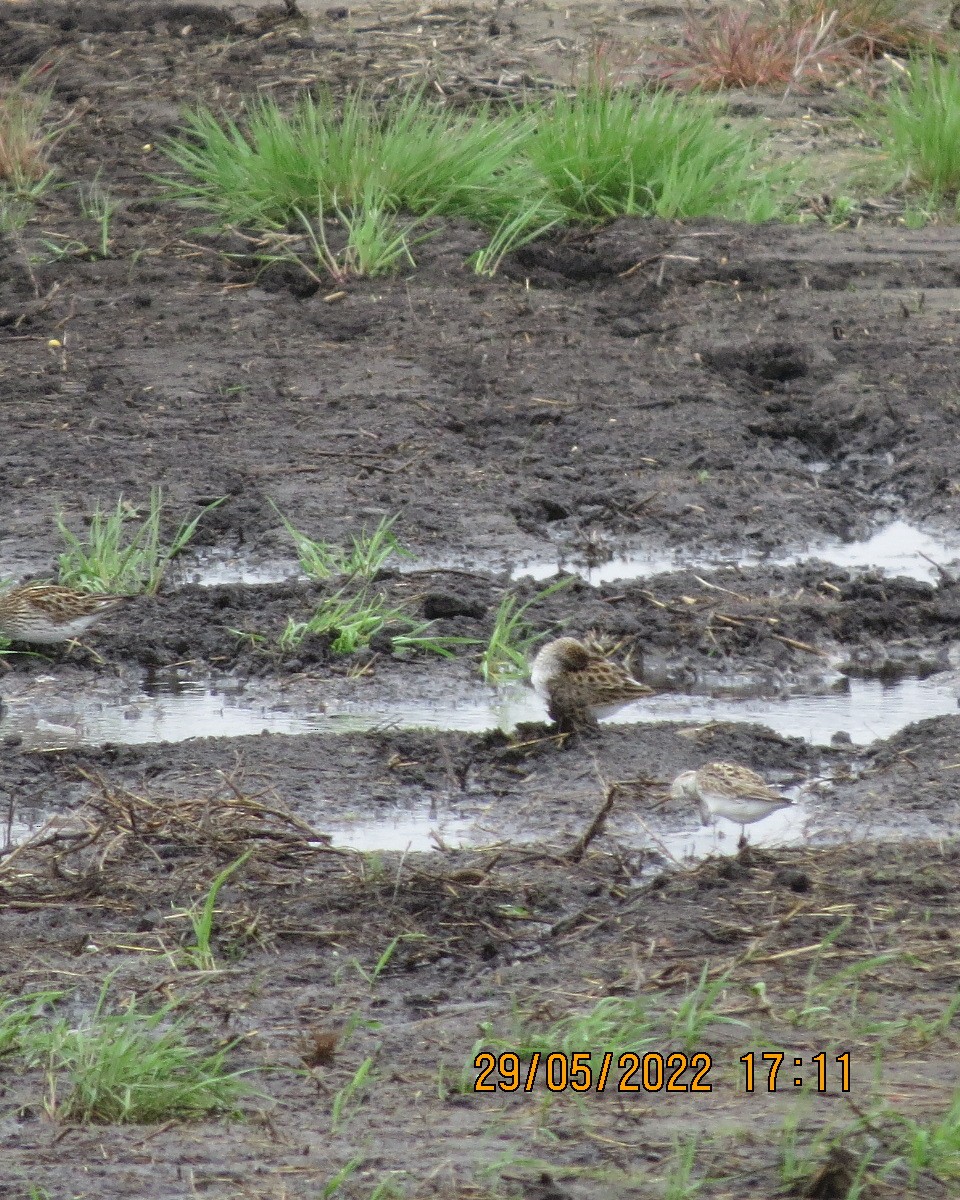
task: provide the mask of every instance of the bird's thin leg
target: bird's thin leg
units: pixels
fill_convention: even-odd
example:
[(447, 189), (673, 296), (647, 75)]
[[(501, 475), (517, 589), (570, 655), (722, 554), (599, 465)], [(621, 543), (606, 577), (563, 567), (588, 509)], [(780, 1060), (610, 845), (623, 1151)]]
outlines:
[(72, 649), (77, 648), (87, 651), (98, 665), (103, 665), (105, 661), (94, 648), (74, 637), (66, 643), (68, 655)]

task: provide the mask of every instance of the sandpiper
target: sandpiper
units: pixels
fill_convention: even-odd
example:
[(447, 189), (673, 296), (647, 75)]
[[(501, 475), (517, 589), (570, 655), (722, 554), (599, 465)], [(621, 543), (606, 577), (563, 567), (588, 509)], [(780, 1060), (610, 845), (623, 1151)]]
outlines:
[(37, 582), (11, 588), (0, 594), (0, 635), (11, 640), (40, 644), (51, 644), (74, 641), (108, 611), (127, 597), (123, 596), (82, 592), (72, 588)]
[(683, 772), (673, 782), (670, 792), (673, 799), (690, 798), (697, 800), (700, 806), (702, 822), (706, 824), (720, 816), (737, 823), (741, 826), (740, 846), (746, 843), (744, 826), (763, 819), (779, 809), (790, 806), (793, 801), (766, 784), (762, 777), (752, 770), (739, 765), (726, 762), (712, 762), (697, 769)]
[(591, 641), (583, 642), (571, 637), (562, 637), (544, 645), (533, 660), (531, 671), (531, 682), (536, 692), (546, 701), (551, 718), (562, 727), (596, 725), (598, 717), (610, 715), (638, 698), (652, 694), (652, 689), (632, 677), (626, 669), (610, 659), (598, 645)]

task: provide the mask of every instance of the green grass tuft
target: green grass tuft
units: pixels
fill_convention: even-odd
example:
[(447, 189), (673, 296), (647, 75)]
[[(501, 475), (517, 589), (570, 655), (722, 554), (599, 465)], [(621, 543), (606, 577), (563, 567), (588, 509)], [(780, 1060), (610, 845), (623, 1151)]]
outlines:
[(202, 517), (224, 501), (219, 499), (208, 505), (192, 520), (182, 522), (169, 544), (161, 542), (160, 526), (163, 504), (162, 489), (152, 488), (147, 512), (143, 516), (121, 497), (111, 514), (96, 507), (85, 537), (74, 534), (66, 524), (62, 514), (57, 517), (58, 529), (68, 548), (58, 556), (58, 577), (61, 584), (92, 592), (114, 592), (128, 595), (144, 593), (153, 594), (158, 590), (170, 561), (180, 553), (191, 540)]
[(37, 199), (53, 181), (54, 173), (48, 162), (49, 151), (64, 129), (50, 124), (49, 113), (53, 92), (52, 85), (38, 90), (33, 87), (45, 68), (33, 67), (22, 73), (18, 80), (0, 87), (0, 186), (17, 196)]
[(711, 215), (767, 219), (778, 209), (771, 190), (772, 174), (756, 171), (757, 154), (754, 137), (725, 125), (718, 109), (703, 97), (681, 97), (662, 90), (640, 97), (602, 87), (592, 87), (542, 105), (535, 112), (534, 136), (526, 142), (526, 151), (553, 205), (561, 209), (571, 221), (595, 221), (625, 215), (683, 218)]
[(586, 1049), (590, 1051), (596, 1070), (598, 1057), (610, 1051), (616, 1060), (621, 1052), (641, 1050), (656, 1041), (656, 1025), (645, 1000), (638, 997), (603, 997), (589, 1011), (562, 1018), (544, 1030), (536, 1031), (531, 1027), (519, 1036), (517, 1051), (524, 1058), (538, 1051), (545, 1055), (555, 1052), (569, 1054)]
[(942, 1178), (960, 1179), (960, 1088), (954, 1092), (950, 1105), (941, 1118), (926, 1125), (906, 1116), (902, 1118), (903, 1151), (909, 1167), (911, 1185), (915, 1185), (921, 1172), (929, 1171)]
[(300, 568), (313, 579), (323, 581), (335, 576), (347, 576), (353, 578), (372, 579), (394, 555), (412, 559), (412, 554), (402, 546), (393, 531), (397, 516), (382, 519), (372, 531), (362, 528), (358, 534), (352, 536), (349, 548), (314, 540), (298, 529), (273, 505), (296, 546)]
[(478, 640), (464, 637), (436, 635), (430, 632), (432, 622), (417, 621), (402, 607), (390, 605), (383, 593), (352, 593), (342, 589), (322, 602), (306, 622), (298, 622), (290, 618), (279, 640), (281, 650), (295, 649), (309, 636), (330, 639), (330, 649), (334, 654), (349, 655), (369, 646), (373, 639), (383, 635), (388, 637), (391, 650), (411, 649), (434, 653), (444, 657), (452, 657), (452, 647), (459, 645), (476, 645)]
[(468, 216), (486, 223), (499, 220), (513, 206), (524, 177), (515, 162), (516, 151), (526, 132), (526, 123), (519, 115), (495, 116), (485, 106), (465, 115), (427, 100), (421, 91), (411, 92), (380, 109), (360, 91), (348, 96), (339, 112), (330, 98), (303, 97), (288, 115), (270, 98), (249, 105), (238, 123), (204, 108), (187, 115), (185, 134), (168, 142), (164, 148), (183, 176), (163, 179), (169, 194), (219, 215), (225, 223), (266, 227), (287, 223), (297, 209), (354, 211), (375, 198), (389, 210)]
[(901, 87), (892, 89), (886, 100), (877, 132), (892, 159), (904, 173), (907, 185), (924, 191), (938, 202), (949, 197), (960, 208), (960, 62), (956, 57), (945, 61), (917, 58), (910, 63), (906, 81)]
[(481, 672), (485, 681), (491, 683), (526, 678), (529, 673), (529, 656), (534, 646), (546, 635), (533, 630), (526, 618), (527, 611), (534, 605), (574, 582), (573, 576), (563, 578), (549, 585), (526, 602), (521, 602), (514, 592), (505, 592), (494, 618), (494, 625), (481, 659)]
[(709, 980), (709, 962), (704, 962), (696, 988), (685, 995), (672, 1015), (669, 1027), (670, 1038), (679, 1040), (686, 1050), (693, 1050), (704, 1042), (707, 1029), (713, 1024), (723, 1024), (747, 1027), (749, 1023), (717, 1012), (717, 1004), (728, 985), (730, 971), (723, 972), (714, 980)]
[(0, 1000), (0, 1057), (18, 1049), (21, 1037), (27, 1031), (40, 1019), (44, 1009), (61, 998), (64, 993), (53, 991), (30, 993)]
[(119, 1013), (106, 1012), (106, 1002), (112, 976), (107, 979), (90, 1016), (75, 1025), (62, 1017), (47, 1028), (31, 1028), (21, 1038), (21, 1047), (31, 1065), (44, 1067), (48, 1080), (47, 1111), (61, 1121), (84, 1123), (155, 1123), (177, 1118), (197, 1118), (214, 1111), (235, 1112), (240, 1099), (249, 1092), (239, 1073), (226, 1070), (226, 1059), (233, 1043), (207, 1056), (188, 1044), (183, 1022), (169, 1022), (174, 1000), (152, 1013), (142, 1012), (133, 1001)]
[[(623, 214), (680, 218), (714, 214), (762, 221), (779, 211), (775, 190), (784, 171), (760, 170), (755, 137), (726, 125), (719, 110), (702, 97), (681, 97), (662, 90), (638, 95), (593, 82), (571, 96), (494, 113), (488, 106), (460, 114), (413, 91), (379, 109), (360, 92), (348, 97), (339, 112), (330, 100), (301, 99), (288, 114), (269, 98), (249, 106), (238, 122), (202, 108), (187, 116), (185, 133), (167, 143), (165, 150), (180, 174), (163, 180), (169, 195), (217, 215), (222, 223), (270, 231), (261, 259), (297, 260), (312, 272), (293, 245), (306, 235), (308, 252), (322, 273), (340, 281), (352, 275), (376, 274), (410, 262), (410, 226), (401, 226), (396, 215), (466, 217), (495, 232), (493, 242), (474, 264), (481, 273), (493, 273), (505, 252), (560, 222), (605, 220)], [(327, 235), (333, 217), (337, 223), (339, 239)]]

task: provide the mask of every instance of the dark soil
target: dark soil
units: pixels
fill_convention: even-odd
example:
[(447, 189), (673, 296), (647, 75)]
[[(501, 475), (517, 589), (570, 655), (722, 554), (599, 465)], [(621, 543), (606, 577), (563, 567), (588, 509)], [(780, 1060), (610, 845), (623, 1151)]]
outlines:
[[(0, 789), (12, 821), (66, 813), (45, 844), (0, 856), (5, 951), (0, 993), (75, 989), (69, 1012), (88, 1010), (111, 970), (115, 1003), (177, 1000), (198, 1047), (241, 1037), (230, 1061), (257, 1072), (242, 1118), (154, 1127), (80, 1126), (61, 1121), (45, 1074), (11, 1053), (0, 1086), (0, 1197), (381, 1197), (662, 1197), (677, 1168), (677, 1139), (695, 1138), (699, 1196), (846, 1195), (861, 1168), (873, 1196), (950, 1195), (943, 1164), (907, 1178), (894, 1113), (927, 1123), (945, 1110), (955, 1087), (960, 721), (918, 723), (866, 751), (815, 748), (754, 726), (605, 728), (559, 747), (542, 727), (507, 736), (417, 733), (216, 739), (40, 754), (0, 745)], [(198, 101), (234, 112), (243, 97), (363, 85), (375, 96), (424, 78), (457, 103), (567, 85), (596, 33), (630, 39), (676, 22), (676, 6), (526, 4), (302, 6), (309, 20), (221, 4), (17, 3), (0, 13), (0, 69), (7, 78), (46, 62), (63, 131), (51, 155), (58, 178), (23, 231), (0, 239), (0, 577), (53, 574), (59, 513), (78, 531), (93, 509), (165, 489), (171, 524), (226, 496), (198, 525), (197, 549), (257, 563), (294, 557), (274, 504), (313, 537), (337, 543), (395, 513), (400, 540), (422, 558), (370, 584), (442, 633), (485, 640), (506, 589), (530, 600), (542, 585), (509, 583), (511, 565), (646, 544), (770, 555), (828, 537), (854, 538), (894, 516), (950, 531), (960, 517), (960, 230), (868, 221), (859, 228), (629, 221), (543, 240), (510, 257), (493, 280), (474, 276), (464, 262), (485, 236), (462, 223), (439, 226), (406, 276), (325, 289), (289, 269), (256, 274), (238, 236), (197, 230), (203, 219), (158, 197), (163, 142)], [(648, 682), (682, 692), (706, 673), (935, 673), (955, 666), (960, 584), (947, 572), (934, 585), (809, 563), (673, 573), (594, 589), (578, 581), (529, 610), (537, 630), (595, 631), (621, 641)], [(175, 580), (106, 621), (85, 649), (9, 658), (8, 700), (55, 677), (65, 690), (170, 669), (201, 679), (211, 670), (317, 696), (414, 693), (475, 677), (475, 647), (446, 660), (391, 653), (388, 643), (347, 661), (318, 638), (281, 654), (275, 638), (338, 584), (179, 586)], [(476, 1048), (510, 1049), (607, 997), (640, 997), (653, 1015), (653, 1049), (711, 1052), (714, 1090), (704, 1095), (473, 1092)], [(714, 758), (741, 761), (784, 783), (828, 775), (817, 814), (837, 810), (864, 831), (854, 844), (731, 854), (678, 870), (635, 834), (692, 825), (696, 815), (665, 792), (676, 772)], [(363, 856), (329, 847), (323, 822), (425, 810), (487, 818), (499, 842), (485, 849)], [(218, 897), (214, 973), (190, 969), (186, 911), (249, 845), (256, 853)], [(852, 1054), (852, 1091), (796, 1095), (790, 1058)], [(788, 1052), (778, 1094), (743, 1092), (741, 1054), (774, 1048)], [(96, 178), (120, 202), (105, 259), (77, 192)], [(901, 814), (934, 822), (949, 838), (876, 843), (869, 828)], [(676, 1014), (706, 971), (722, 1021), (684, 1024)], [(803, 1162), (792, 1176), (782, 1168), (790, 1118)], [(335, 1121), (347, 1086), (368, 1056), (372, 1073)], [(614, 806), (595, 838), (576, 849), (606, 795)], [(797, 139), (806, 100), (794, 99), (783, 121)], [(842, 98), (821, 94), (817, 111), (842, 115)]]

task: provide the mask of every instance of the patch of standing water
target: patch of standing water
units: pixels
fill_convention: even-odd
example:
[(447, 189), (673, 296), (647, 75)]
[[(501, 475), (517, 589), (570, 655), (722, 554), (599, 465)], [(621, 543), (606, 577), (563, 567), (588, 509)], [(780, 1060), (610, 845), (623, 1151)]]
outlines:
[[(651, 835), (652, 844), (680, 863), (700, 861), (710, 855), (728, 855), (737, 853), (740, 831), (739, 825), (721, 818), (716, 823), (668, 833), (662, 836)], [(746, 834), (750, 845), (758, 848), (803, 845), (807, 840), (807, 824), (810, 813), (801, 800), (788, 807), (778, 810), (767, 817), (746, 827)]]
[[(354, 822), (323, 822), (324, 832), (331, 834), (333, 847), (354, 849), (361, 852), (419, 852), (446, 849), (475, 848), (501, 839), (497, 832), (481, 829), (466, 819), (424, 811), (420, 812), (398, 812), (374, 818), (364, 817)], [(624, 816), (614, 836), (623, 845), (656, 850), (668, 860), (682, 864), (699, 861), (710, 855), (724, 855), (737, 853), (740, 826), (721, 819), (716, 824), (660, 833), (649, 828), (642, 819)], [(803, 844), (806, 840), (806, 826), (810, 814), (802, 801), (747, 827), (749, 845), (760, 848)], [(512, 830), (508, 840), (515, 845), (527, 838), (526, 831)], [(533, 841), (538, 832), (531, 830), (528, 837)]]
[(224, 585), (245, 585), (249, 586), (280, 583), (307, 578), (294, 560), (255, 561), (240, 555), (227, 555), (212, 552), (182, 557), (175, 562), (171, 571), (171, 581), (181, 586), (187, 584), (210, 587)]
[(0, 726), (1, 737), (18, 736), (28, 750), (45, 750), (107, 744), (138, 745), (163, 742), (175, 743), (198, 737), (243, 737), (264, 732), (302, 734), (316, 731), (319, 723), (310, 716), (255, 703), (245, 703), (200, 684), (194, 688), (187, 685), (176, 695), (163, 696), (133, 695), (121, 703), (94, 699), (86, 701), (79, 697), (38, 700), (28, 696), (11, 699)]
[[(350, 820), (322, 821), (322, 827), (334, 848), (355, 850), (360, 853), (419, 853), (486, 846), (508, 839), (514, 845), (526, 840), (537, 841), (543, 831), (522, 832), (486, 829), (464, 817), (438, 813), (434, 808), (394, 812)], [(658, 834), (650, 830), (642, 820), (626, 817), (614, 836), (621, 844), (656, 850), (667, 860), (686, 865), (712, 855), (736, 854), (739, 828), (722, 821), (718, 825)], [(28, 807), (11, 812), (0, 830), (0, 851), (10, 850), (32, 837), (48, 837), (54, 833), (83, 832), (83, 827), (70, 812), (52, 815), (41, 807)], [(749, 827), (750, 844), (758, 847), (795, 845), (804, 841), (805, 810), (798, 804)]]
[(330, 833), (333, 847), (352, 849), (361, 852), (428, 852), (443, 847), (458, 849), (463, 846), (476, 844), (476, 839), (469, 836), (470, 822), (457, 818), (427, 813), (415, 813), (403, 812), (371, 819), (367, 817), (351, 822), (324, 823), (324, 832)]
[[(545, 721), (547, 713), (532, 689), (517, 685), (496, 691), (478, 686), (464, 693), (405, 703), (368, 701), (338, 702), (332, 699), (322, 711), (311, 710), (306, 702), (279, 704), (276, 694), (221, 690), (209, 682), (178, 683), (173, 694), (140, 692), (118, 700), (81, 693), (66, 696), (54, 678), (34, 680), (30, 691), (5, 697), (8, 709), (0, 723), (0, 738), (18, 737), (25, 749), (38, 750), (119, 744), (175, 743), (198, 737), (239, 737), (263, 734), (359, 733), (393, 728), (477, 732), (514, 728), (517, 723)], [(842, 692), (769, 698), (661, 693), (621, 709), (610, 724), (740, 722), (768, 726), (784, 736), (797, 736), (816, 744), (828, 744), (836, 733), (847, 733), (856, 745), (888, 737), (915, 720), (958, 713), (958, 675), (948, 671), (922, 679), (906, 678), (893, 683), (851, 678)]]
[(895, 520), (865, 539), (847, 543), (832, 541), (819, 546), (815, 544), (801, 553), (792, 554), (775, 560), (778, 565), (792, 565), (810, 558), (821, 559), (839, 567), (862, 569), (877, 569), (890, 576), (900, 576), (927, 581), (935, 581), (939, 576), (938, 568), (960, 560), (960, 541), (951, 542), (944, 538), (931, 535), (903, 520)]
[[(681, 570), (708, 570), (729, 566), (792, 566), (815, 558), (842, 568), (878, 570), (890, 576), (900, 575), (926, 582), (937, 581), (939, 568), (960, 560), (960, 542), (930, 534), (899, 518), (862, 540), (847, 542), (833, 539), (809, 545), (786, 554), (752, 554), (733, 551), (695, 554), (679, 549), (648, 546), (591, 566), (573, 556), (530, 560), (512, 568), (501, 558), (432, 558), (428, 555), (389, 561), (388, 566), (402, 573), (457, 569), (485, 573), (509, 570), (513, 579), (531, 578), (538, 581), (550, 579), (560, 570), (577, 575), (593, 586), (612, 582), (640, 579)], [(176, 563), (171, 577), (175, 583), (205, 586), (230, 585), (258, 585), (307, 580), (306, 576), (295, 560), (254, 560), (238, 555), (210, 552), (191, 557), (185, 556)]]
[(108, 744), (133, 745), (182, 742), (197, 737), (244, 737), (267, 733), (297, 735), (320, 733), (356, 733), (391, 727), (475, 731), (498, 727), (489, 707), (454, 703), (449, 707), (431, 704), (375, 707), (337, 712), (298, 710), (263, 697), (247, 698), (199, 682), (179, 684), (175, 694), (134, 694), (120, 703), (80, 697), (62, 698), (21, 696), (7, 699), (7, 710), (0, 722), (0, 738), (18, 737), (26, 750), (46, 750)]
[(903, 520), (895, 520), (865, 539), (852, 542), (833, 540), (810, 544), (801, 550), (782, 555), (753, 555), (740, 553), (695, 555), (681, 550), (650, 549), (615, 558), (593, 566), (561, 559), (526, 563), (514, 569), (512, 578), (550, 579), (560, 570), (576, 574), (594, 586), (616, 581), (627, 581), (680, 570), (708, 570), (725, 566), (792, 566), (812, 559), (821, 560), (839, 567), (878, 570), (890, 576), (903, 576), (927, 582), (937, 581), (939, 575), (938, 568), (960, 560), (960, 540), (953, 542), (931, 535)]
[(823, 695), (795, 695), (770, 699), (703, 696), (666, 693), (637, 702), (616, 714), (617, 723), (668, 721), (711, 722), (740, 722), (765, 726), (786, 737), (799, 737), (816, 745), (828, 745), (837, 733), (847, 733), (854, 744), (863, 745), (889, 737), (913, 721), (959, 713), (960, 680), (953, 672), (944, 672), (922, 679), (906, 678), (891, 684), (873, 679), (850, 678), (844, 690)]

